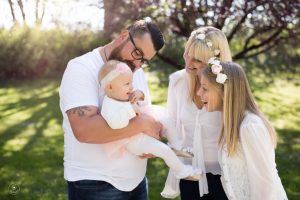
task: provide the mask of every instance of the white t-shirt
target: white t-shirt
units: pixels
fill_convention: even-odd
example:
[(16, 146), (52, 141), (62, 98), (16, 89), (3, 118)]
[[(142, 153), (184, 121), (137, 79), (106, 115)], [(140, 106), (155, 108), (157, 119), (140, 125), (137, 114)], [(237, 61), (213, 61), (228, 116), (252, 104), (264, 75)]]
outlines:
[[(64, 142), (64, 178), (68, 181), (74, 181), (87, 179), (90, 180), (99, 180), (108, 182), (118, 189), (124, 191), (131, 191), (143, 180), (146, 171), (147, 159), (141, 159), (128, 152), (118, 159), (110, 160), (103, 151), (102, 145), (96, 144), (80, 143), (75, 137), (70, 126), (66, 111), (72, 108), (82, 106), (92, 106), (101, 107), (104, 95), (104, 90), (98, 85), (98, 73), (104, 63), (99, 52), (99, 48), (96, 49), (81, 56), (73, 59), (69, 62), (63, 76), (59, 91), (60, 99), (60, 106), (63, 116)], [(144, 104), (148, 104), (150, 101), (149, 93), (144, 73), (141, 68), (134, 73), (133, 79), (134, 85), (144, 92), (145, 96), (145, 100)]]

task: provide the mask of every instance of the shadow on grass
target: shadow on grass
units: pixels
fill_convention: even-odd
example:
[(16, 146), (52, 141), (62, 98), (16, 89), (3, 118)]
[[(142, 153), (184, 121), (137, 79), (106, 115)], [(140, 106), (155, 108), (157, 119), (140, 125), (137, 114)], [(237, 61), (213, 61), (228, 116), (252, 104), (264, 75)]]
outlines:
[(280, 137), (277, 149), (276, 150), (276, 159), (278, 171), (285, 189), (288, 195), (289, 200), (296, 200), (300, 199), (300, 172), (299, 168), (300, 164), (300, 130), (291, 130), (283, 129), (277, 131)]
[[(57, 89), (58, 85), (56, 80), (50, 87), (45, 81), (40, 81), (33, 83), (27, 81), (23, 84), (16, 84), (12, 87), (8, 84), (6, 89), (16, 88), (13, 94), (18, 96), (10, 96), (16, 98), (6, 102), (0, 106), (2, 122), (7, 125), (1, 128), (0, 153), (0, 159), (1, 167), (0, 174), (1, 179), (0, 186), (0, 199), (20, 199), (24, 200), (41, 199), (66, 199), (66, 186), (63, 177), (63, 134), (60, 128), (61, 122), (61, 114), (59, 108), (59, 103)], [(9, 99), (10, 92), (7, 97)]]

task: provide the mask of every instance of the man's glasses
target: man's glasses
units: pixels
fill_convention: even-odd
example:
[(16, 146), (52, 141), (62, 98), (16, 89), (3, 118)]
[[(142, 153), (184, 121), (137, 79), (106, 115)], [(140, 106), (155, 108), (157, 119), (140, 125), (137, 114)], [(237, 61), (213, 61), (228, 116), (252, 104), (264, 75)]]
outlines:
[(131, 52), (132, 57), (136, 60), (140, 60), (140, 62), (144, 64), (148, 64), (149, 62), (150, 61), (144, 58), (144, 53), (138, 48), (137, 47), (129, 31), (129, 38), (135, 49)]

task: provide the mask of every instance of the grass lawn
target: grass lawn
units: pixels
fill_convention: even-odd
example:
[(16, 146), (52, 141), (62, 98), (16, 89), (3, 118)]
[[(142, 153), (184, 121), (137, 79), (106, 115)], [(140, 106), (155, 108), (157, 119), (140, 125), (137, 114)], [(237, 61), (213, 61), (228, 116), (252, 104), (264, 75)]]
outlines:
[[(63, 178), (63, 133), (61, 127), (61, 122), (62, 118), (59, 108), (58, 88), (60, 80), (31, 80), (29, 81), (1, 81), (0, 86), (0, 195), (1, 200), (15, 199), (26, 200), (36, 200), (34, 199), (53, 200), (67, 199), (66, 190), (66, 185)], [(296, 200), (300, 199), (300, 98), (300, 87), (290, 82), (281, 81), (271, 87), (266, 87), (261, 91), (255, 91), (255, 95), (261, 108), (271, 120), (278, 132), (279, 136), (279, 143), (276, 157), (280, 176), (287, 193), (290, 200)], [(147, 174), (149, 181), (149, 193), (151, 200), (155, 200), (162, 199), (159, 194), (161, 192), (166, 176), (168, 170), (162, 160), (157, 158), (149, 161)], [(159, 84), (158, 76), (150, 72), (149, 79), (153, 103), (165, 105), (167, 87), (165, 81)]]

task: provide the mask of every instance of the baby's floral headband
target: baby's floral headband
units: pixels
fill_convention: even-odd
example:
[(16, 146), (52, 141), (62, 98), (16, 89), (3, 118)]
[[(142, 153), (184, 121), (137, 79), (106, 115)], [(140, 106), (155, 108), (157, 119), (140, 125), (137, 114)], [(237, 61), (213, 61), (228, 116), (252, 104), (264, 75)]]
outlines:
[(102, 88), (105, 88), (107, 84), (108, 84), (113, 80), (120, 75), (125, 73), (129, 71), (131, 71), (128, 65), (124, 63), (123, 64), (122, 62), (117, 64), (115, 69), (109, 72), (100, 82), (100, 84)]
[(220, 54), (220, 50), (218, 49), (212, 49), (213, 44), (212, 43), (211, 41), (206, 38), (205, 32), (201, 31), (198, 31), (196, 30), (191, 33), (192, 36), (195, 36), (196, 39), (200, 41), (205, 43), (208, 48), (213, 52), (214, 56), (219, 56)]
[(222, 64), (221, 66), (219, 59), (218, 61), (216, 57), (213, 57), (208, 60), (208, 66), (211, 67), (212, 73), (216, 75), (217, 75), (216, 80), (217, 83), (224, 84), (227, 79), (227, 75), (225, 73), (221, 73), (222, 69)]

